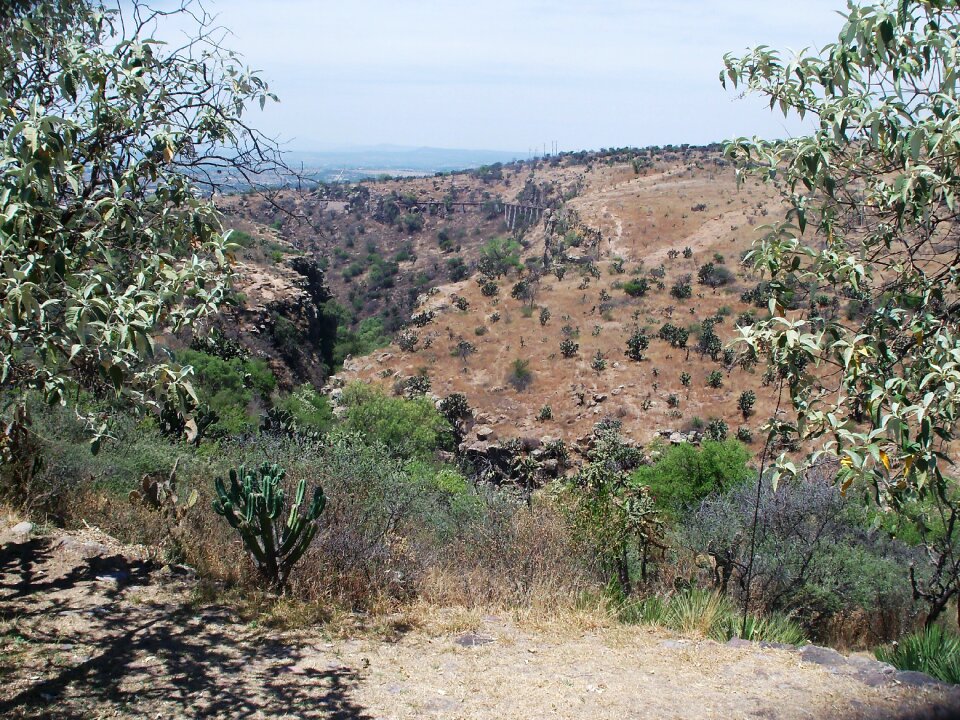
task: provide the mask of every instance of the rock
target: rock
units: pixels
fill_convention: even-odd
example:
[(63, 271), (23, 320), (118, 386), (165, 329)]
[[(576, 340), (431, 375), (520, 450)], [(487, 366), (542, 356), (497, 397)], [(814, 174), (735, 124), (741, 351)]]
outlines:
[(109, 585), (114, 589), (118, 589), (129, 581), (130, 577), (129, 573), (118, 569), (98, 575), (95, 579), (97, 583), (103, 583)]
[(31, 522), (24, 521), (10, 528), (10, 532), (14, 535), (21, 536), (25, 539), (34, 530), (34, 526)]
[(915, 671), (901, 671), (895, 673), (894, 678), (899, 683), (913, 687), (920, 687), (942, 685), (941, 681), (924, 673)]
[(551, 476), (556, 476), (559, 472), (559, 461), (555, 459), (547, 459), (542, 464), (543, 471), (547, 474)]
[(441, 450), (437, 452), (437, 458), (442, 462), (447, 463), (451, 463), (455, 462), (456, 457), (454, 453), (447, 451)]
[(681, 639), (682, 640), (666, 640), (660, 642), (660, 646), (665, 648), (672, 649), (681, 649), (686, 648), (690, 646), (690, 641)]
[(94, 542), (82, 542), (72, 537), (67, 536), (62, 538), (53, 548), (58, 551), (73, 554), (85, 559), (97, 557), (102, 557), (110, 554), (110, 551), (105, 545)]
[(490, 443), (477, 441), (475, 442), (463, 442), (459, 447), (460, 453), (471, 453), (485, 455), (489, 450), (491, 446)]
[(528, 452), (532, 452), (537, 450), (542, 446), (542, 441), (535, 437), (526, 436), (526, 437), (521, 438), (520, 444), (523, 451)]
[(491, 416), (486, 413), (474, 410), (474, 418), (477, 423), (482, 425), (486, 425), (492, 422)]
[(592, 396), (595, 403), (602, 403), (607, 399), (607, 395), (603, 393), (597, 393)]
[(454, 640), (454, 643), (463, 647), (472, 647), (486, 645), (494, 642), (494, 639), (486, 636), (482, 636), (472, 632), (468, 632), (461, 635)]
[(734, 648), (751, 648), (754, 646), (752, 642), (738, 637), (735, 637), (726, 642), (726, 646)]
[(481, 441), (488, 441), (494, 438), (495, 434), (493, 429), (487, 425), (482, 425), (474, 429), (477, 439)]
[(847, 664), (847, 659), (837, 651), (829, 648), (812, 645), (806, 645), (800, 652), (800, 657), (802, 661), (835, 668)]
[(678, 432), (673, 432), (669, 437), (669, 441), (672, 445), (676, 445), (683, 444), (688, 442), (687, 436), (683, 434)]

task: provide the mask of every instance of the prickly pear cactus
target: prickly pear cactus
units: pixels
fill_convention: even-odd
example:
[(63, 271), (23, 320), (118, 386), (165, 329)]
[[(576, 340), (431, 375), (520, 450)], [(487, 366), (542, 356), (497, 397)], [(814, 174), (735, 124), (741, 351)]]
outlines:
[(262, 577), (276, 590), (285, 591), (291, 569), (307, 550), (318, 529), (318, 519), (327, 503), (322, 488), (317, 486), (308, 505), (304, 504), (306, 496), (306, 479), (300, 481), (288, 512), (282, 481), (286, 471), (278, 465), (265, 463), (256, 469), (241, 467), (229, 471), (228, 483), (219, 477), (214, 481), (217, 497), (213, 503), (213, 510), (222, 516), (238, 531), (248, 552)]

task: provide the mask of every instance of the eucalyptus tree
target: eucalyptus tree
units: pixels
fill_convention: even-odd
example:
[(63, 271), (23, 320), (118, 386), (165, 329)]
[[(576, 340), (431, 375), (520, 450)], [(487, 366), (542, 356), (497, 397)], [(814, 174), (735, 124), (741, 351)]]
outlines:
[[(194, 403), (188, 367), (179, 367), (154, 355), (156, 337), (195, 325), (223, 304), (230, 274), (229, 233), (224, 231), (210, 193), (239, 180), (254, 181), (277, 162), (276, 146), (242, 119), (247, 108), (275, 100), (264, 81), (221, 45), (223, 35), (200, 5), (186, 0), (162, 11), (136, 1), (107, 6), (100, 0), (36, 0), (9, 4), (0, 15), (0, 317), (0, 386), (9, 402), (0, 442), (9, 460), (27, 421), (23, 397), (32, 390), (52, 403), (69, 403), (85, 390), (141, 408), (189, 410)], [(108, 429), (102, 416), (85, 412), (95, 450)], [(175, 35), (183, 40), (170, 45), (154, 35)]]
[[(769, 280), (771, 318), (740, 328), (747, 354), (766, 358), (794, 406), (796, 421), (777, 420), (770, 430), (820, 445), (816, 454), (838, 457), (841, 488), (865, 487), (883, 512), (912, 520), (930, 554), (932, 564), (923, 578), (911, 573), (915, 596), (928, 602), (930, 623), (960, 590), (957, 486), (948, 476), (960, 405), (960, 233), (957, 222), (960, 187), (960, 106), (958, 100), (960, 5), (956, 0), (889, 0), (868, 6), (850, 2), (837, 41), (819, 51), (787, 56), (763, 45), (740, 57), (727, 55), (721, 82), (767, 97), (770, 108), (812, 120), (811, 134), (782, 141), (741, 138), (727, 143), (726, 154), (736, 162), (738, 178), (759, 177), (780, 187), (790, 210), (785, 220), (767, 227), (748, 258)], [(851, 301), (847, 314), (824, 318), (809, 301), (806, 310), (784, 297), (788, 287), (793, 295), (828, 293)], [(781, 455), (780, 473), (797, 469)]]

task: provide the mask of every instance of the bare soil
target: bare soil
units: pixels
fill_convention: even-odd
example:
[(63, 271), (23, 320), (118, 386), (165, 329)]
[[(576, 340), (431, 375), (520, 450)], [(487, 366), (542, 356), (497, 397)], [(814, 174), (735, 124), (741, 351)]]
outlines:
[(635, 718), (946, 718), (960, 715), (960, 692), (926, 678), (883, 671), (865, 657), (844, 658), (827, 650), (801, 651), (740, 643), (728, 645), (612, 623), (543, 622), (445, 609), (400, 614), (379, 624), (390, 631), (341, 637), (326, 626), (283, 632), (244, 621), (230, 608), (195, 602), (197, 582), (190, 569), (159, 565), (142, 549), (127, 547), (94, 530), (40, 536), (0, 532), (0, 718), (216, 717), (231, 718)]

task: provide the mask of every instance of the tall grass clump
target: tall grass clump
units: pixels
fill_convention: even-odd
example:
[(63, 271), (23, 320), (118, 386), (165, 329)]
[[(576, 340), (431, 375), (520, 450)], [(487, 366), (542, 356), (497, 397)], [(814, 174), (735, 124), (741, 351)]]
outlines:
[(875, 654), (878, 660), (889, 663), (900, 670), (920, 671), (948, 683), (960, 684), (960, 636), (934, 625), (924, 630), (907, 636), (897, 643), (877, 649)]
[(655, 595), (621, 604), (618, 614), (620, 620), (628, 623), (657, 625), (685, 634), (697, 634), (722, 642), (739, 636), (746, 640), (774, 642), (800, 646), (808, 641), (800, 625), (782, 613), (749, 613), (744, 624), (744, 618), (728, 598), (718, 593), (700, 589), (693, 589), (664, 598)]

